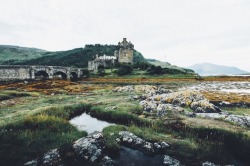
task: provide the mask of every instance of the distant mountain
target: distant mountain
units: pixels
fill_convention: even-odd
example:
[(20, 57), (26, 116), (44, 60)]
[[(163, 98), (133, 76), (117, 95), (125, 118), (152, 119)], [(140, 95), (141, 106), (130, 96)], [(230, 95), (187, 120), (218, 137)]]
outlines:
[[(76, 48), (71, 50), (51, 52), (39, 49), (14, 46), (0, 45), (0, 65), (40, 65), (63, 66), (69, 66), (67, 67), (73, 66), (82, 68), (86, 68), (88, 64), (88, 61), (95, 59), (96, 54), (102, 55), (104, 54), (109, 55), (113, 55), (117, 47), (116, 45), (106, 45), (97, 44), (93, 45), (87, 45), (83, 48)], [(134, 53), (134, 62), (141, 61), (146, 61), (141, 53), (135, 50)]]
[(248, 73), (247, 71), (244, 71), (236, 67), (228, 66), (219, 65), (208, 63), (200, 63), (202, 64), (197, 64), (187, 67), (188, 68), (193, 70), (200, 75), (234, 75)]

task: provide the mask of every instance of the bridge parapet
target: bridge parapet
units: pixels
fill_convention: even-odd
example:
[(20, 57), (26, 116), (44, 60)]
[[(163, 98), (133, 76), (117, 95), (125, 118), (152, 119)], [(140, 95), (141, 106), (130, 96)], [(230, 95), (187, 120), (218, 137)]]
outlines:
[(75, 77), (79, 78), (81, 75), (81, 71), (79, 68), (75, 68), (58, 66), (40, 66), (18, 65), (0, 65), (0, 79), (34, 79), (39, 76), (40, 78), (41, 76), (43, 77), (51, 79), (56, 75), (61, 75), (61, 78), (65, 78), (70, 79), (72, 75)]

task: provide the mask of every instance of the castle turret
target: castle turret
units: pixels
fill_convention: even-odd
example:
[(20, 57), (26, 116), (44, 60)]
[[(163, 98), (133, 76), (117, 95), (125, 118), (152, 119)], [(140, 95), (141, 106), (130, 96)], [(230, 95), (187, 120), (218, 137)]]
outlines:
[(125, 38), (123, 38), (123, 41), (118, 43), (119, 48), (118, 57), (118, 62), (121, 63), (129, 63), (133, 64), (133, 56), (134, 46), (131, 42), (127, 42), (127, 39)]

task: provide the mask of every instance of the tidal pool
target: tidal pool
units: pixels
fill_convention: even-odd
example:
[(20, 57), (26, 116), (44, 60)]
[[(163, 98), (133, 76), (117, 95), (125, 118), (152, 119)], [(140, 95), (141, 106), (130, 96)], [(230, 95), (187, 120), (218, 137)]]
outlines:
[(99, 120), (90, 116), (89, 114), (84, 113), (74, 118), (69, 121), (70, 123), (71, 124), (76, 127), (79, 131), (83, 131), (84, 130), (88, 132), (89, 133), (91, 133), (95, 131), (102, 131), (103, 129), (104, 128), (111, 125), (116, 125), (113, 123), (107, 123), (109, 122)]

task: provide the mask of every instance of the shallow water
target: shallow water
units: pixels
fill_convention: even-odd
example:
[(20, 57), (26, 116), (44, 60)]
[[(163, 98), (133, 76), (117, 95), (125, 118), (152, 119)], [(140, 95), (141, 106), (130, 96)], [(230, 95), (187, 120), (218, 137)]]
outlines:
[(136, 150), (122, 146), (120, 152), (119, 151), (120, 155), (119, 158), (115, 159), (119, 166), (163, 166), (163, 162), (164, 156), (162, 155), (158, 155), (150, 156), (146, 155), (143, 153), (137, 150)]
[(102, 131), (103, 129), (104, 128), (111, 125), (116, 125), (113, 123), (109, 123), (105, 121), (102, 121), (92, 117), (89, 115), (85, 113), (81, 114), (81, 115), (74, 118), (69, 121), (74, 127), (75, 125), (77, 129), (81, 131), (85, 130), (86, 131), (89, 133), (91, 133), (95, 131)]

